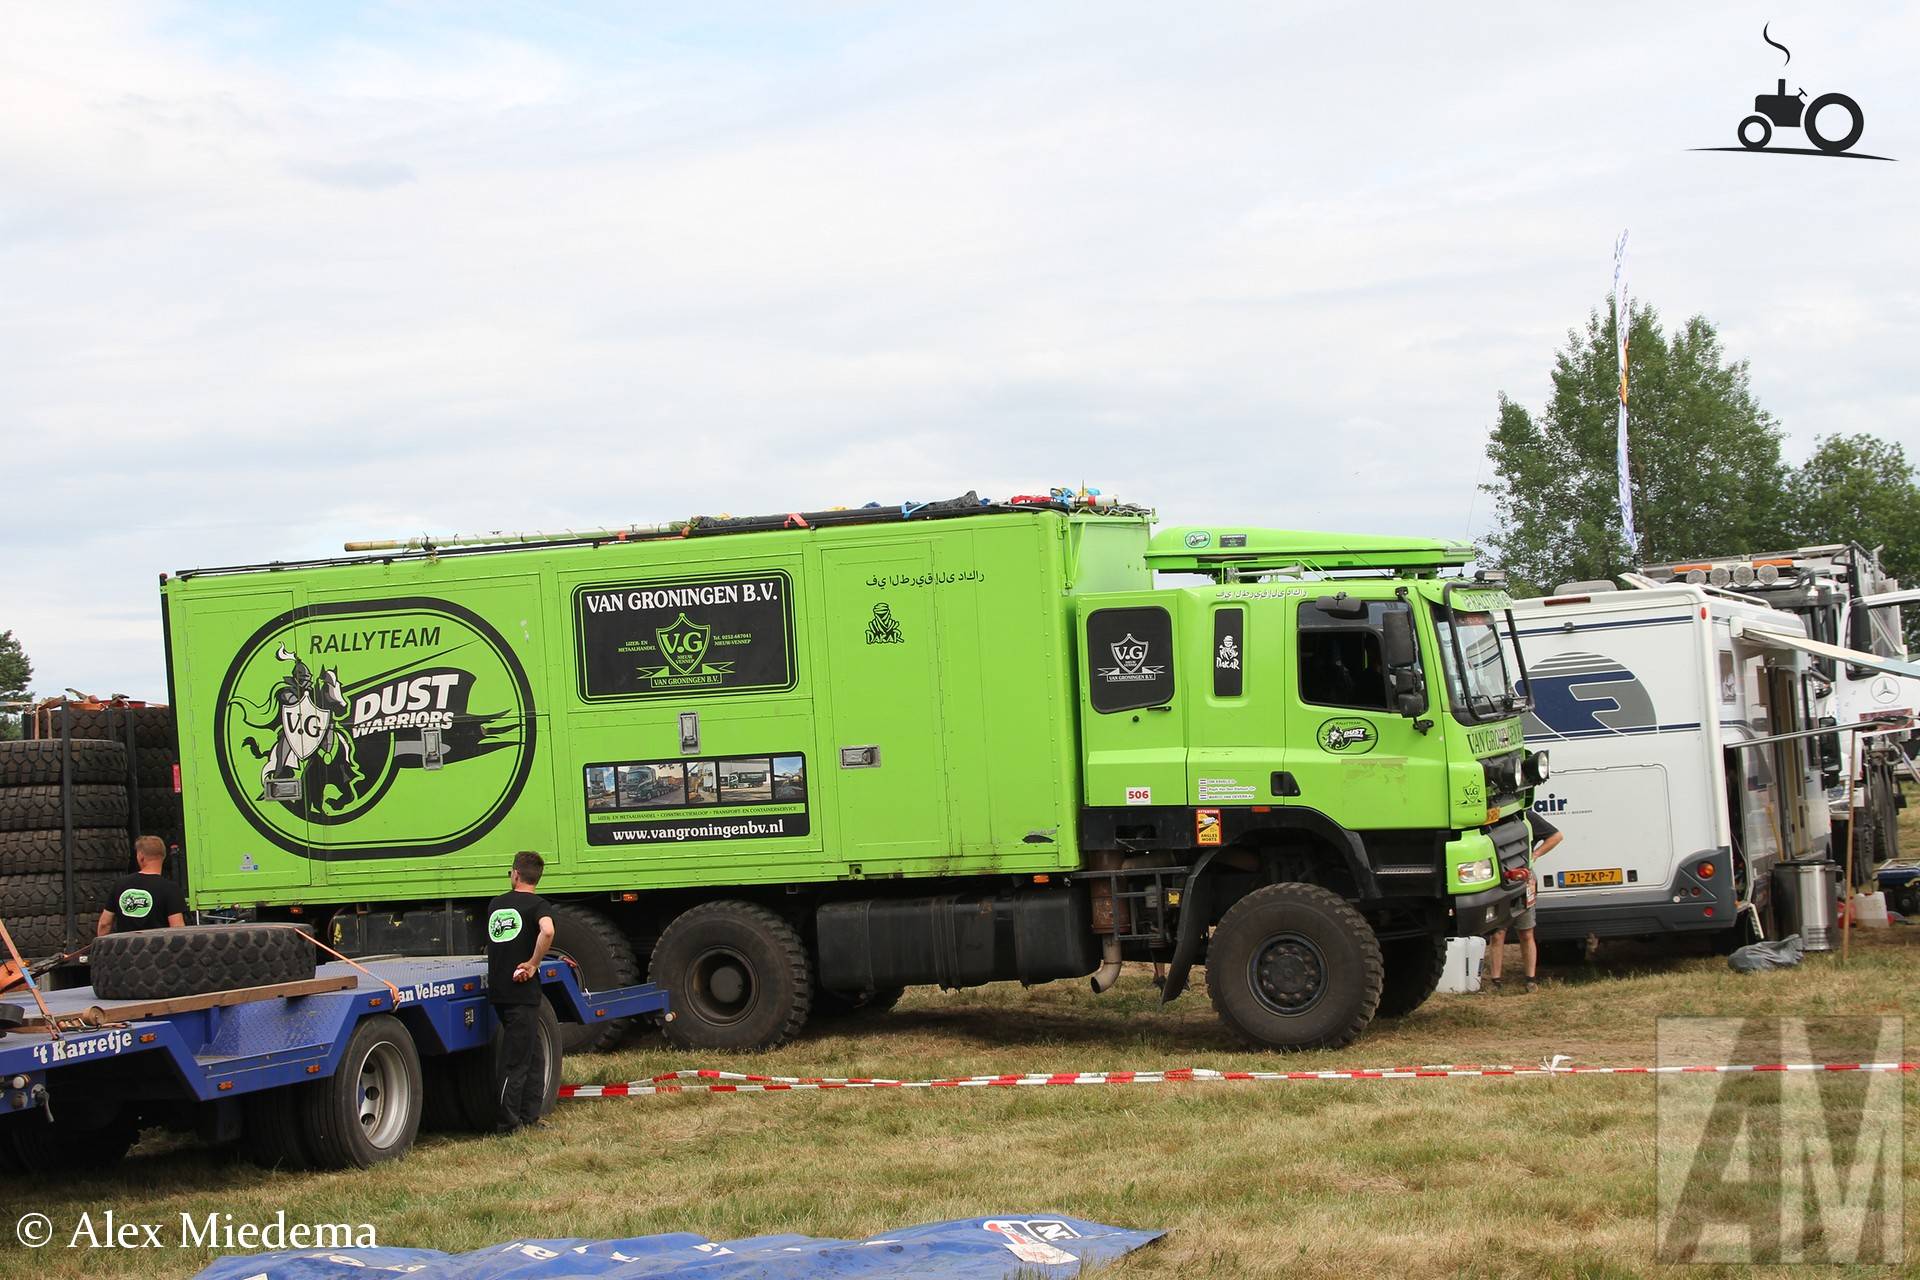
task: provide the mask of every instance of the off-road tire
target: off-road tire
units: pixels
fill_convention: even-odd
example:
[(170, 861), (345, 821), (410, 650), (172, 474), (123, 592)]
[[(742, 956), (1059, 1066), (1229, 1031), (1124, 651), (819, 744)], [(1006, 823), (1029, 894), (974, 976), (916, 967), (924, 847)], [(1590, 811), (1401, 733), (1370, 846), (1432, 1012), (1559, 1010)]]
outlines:
[[(0, 875), (0, 919), (11, 921), (15, 913), (28, 917), (51, 916), (58, 920), (65, 912), (65, 878), (62, 874)], [(108, 891), (119, 877), (110, 873), (92, 872), (73, 876), (73, 907), (76, 918), (92, 923), (107, 904)]]
[[(663, 1028), (668, 1042), (681, 1049), (755, 1050), (771, 1048), (793, 1037), (805, 1024), (812, 1006), (811, 968), (804, 944), (791, 924), (767, 908), (743, 901), (725, 900), (700, 904), (679, 915), (663, 932), (651, 958), (650, 979), (667, 989), (673, 1017)], [(729, 972), (744, 980), (738, 993), (731, 990)]]
[(92, 982), (99, 996), (111, 999), (157, 999), (307, 980), (315, 976), (316, 948), (297, 926), (274, 923), (157, 929), (109, 935), (96, 940), (91, 951)]
[[(398, 1018), (384, 1013), (363, 1018), (351, 1033), (336, 1074), (315, 1084), (300, 1097), (301, 1135), (317, 1169), (364, 1168), (405, 1155), (417, 1135), (422, 1115), (424, 1091), (420, 1060), (412, 1037)], [(403, 1108), (396, 1114), (369, 1120), (367, 1111), (390, 1106)], [(389, 1082), (376, 1091), (367, 1084), (373, 1070), (385, 1075)]]
[(1434, 993), (1444, 972), (1449, 940), (1444, 937), (1423, 936), (1412, 938), (1398, 938), (1380, 943), (1384, 974), (1376, 1017), (1402, 1017), (1416, 1010)]
[[(593, 908), (573, 903), (558, 903), (551, 906), (555, 932), (550, 953), (570, 957), (577, 967), (581, 985), (591, 991), (604, 991), (635, 984), (643, 980), (642, 967), (627, 936), (608, 917)], [(568, 1022), (559, 1030), (566, 1053), (573, 1054), (593, 1052), (610, 1046), (623, 1032), (627, 1019), (609, 1023), (584, 1024)]]
[(137, 748), (135, 763), (136, 779), (142, 787), (163, 787), (171, 791), (174, 765), (178, 762), (178, 755), (170, 745), (148, 745)]
[(125, 741), (128, 719), (132, 720), (136, 744), (140, 746), (174, 745), (176, 738), (176, 722), (173, 707), (155, 707), (57, 711), (47, 717), (43, 727), (49, 739), (57, 739), (60, 735), (62, 714), (68, 718), (73, 738), (103, 739), (119, 742)]
[[(62, 826), (61, 788), (57, 785), (32, 785), (0, 788), (0, 831), (57, 830)], [(128, 816), (127, 790), (123, 785), (84, 784), (71, 787), (73, 827), (125, 826)]]
[[(55, 739), (0, 742), (0, 787), (58, 785), (62, 780), (62, 741)], [(78, 784), (96, 783), (125, 784), (127, 777), (127, 753), (124, 745), (113, 741), (78, 739), (71, 741), (72, 757), (71, 782)]]
[[(1258, 1046), (1289, 1050), (1342, 1047), (1352, 1042), (1369, 1024), (1378, 1008), (1384, 976), (1379, 942), (1365, 919), (1339, 895), (1317, 885), (1290, 882), (1261, 887), (1233, 904), (1214, 930), (1208, 950), (1207, 983), (1214, 1009), (1228, 1026)], [(1298, 948), (1303, 945), (1320, 958), (1312, 966), (1324, 976), (1312, 1001), (1286, 1012), (1264, 997), (1254, 966), (1275, 947)]]
[(307, 1144), (303, 1124), (309, 1094), (323, 1084), (320, 1080), (253, 1092), (242, 1099), (243, 1129), (243, 1147), (249, 1159), (263, 1169), (298, 1172), (314, 1168), (313, 1155)]
[[(31, 961), (61, 954), (66, 948), (65, 918), (59, 914), (43, 915), (14, 914), (1, 904), (0, 915), (15, 945), (25, 959)], [(93, 936), (97, 914), (92, 917), (76, 914), (72, 945), (76, 948), (86, 944)], [(0, 961), (9, 960), (0, 946)]]
[[(503, 1031), (496, 1020), (488, 1046), (451, 1055), (445, 1061), (460, 1126), (477, 1133), (493, 1133), (499, 1118), (497, 1059)], [(565, 1054), (563, 1036), (564, 1028), (550, 1004), (543, 1000), (540, 1004), (536, 1043), (540, 1050), (545, 1080), (540, 1116), (549, 1115), (557, 1103)]]
[[(63, 868), (63, 839), (60, 830), (0, 832), (0, 877), (62, 872)], [(132, 866), (131, 843), (123, 828), (77, 828), (73, 834), (73, 868), (76, 873), (93, 872), (127, 873)]]

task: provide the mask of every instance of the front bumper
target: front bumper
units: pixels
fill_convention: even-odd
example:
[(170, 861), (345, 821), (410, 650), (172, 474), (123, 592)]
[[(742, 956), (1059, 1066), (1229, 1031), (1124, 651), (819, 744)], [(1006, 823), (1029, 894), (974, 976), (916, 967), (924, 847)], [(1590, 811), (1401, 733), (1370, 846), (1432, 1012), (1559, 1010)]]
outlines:
[(1453, 933), (1461, 937), (1482, 936), (1507, 926), (1515, 914), (1524, 909), (1525, 883), (1496, 884), (1485, 890), (1453, 897), (1450, 902), (1453, 912)]

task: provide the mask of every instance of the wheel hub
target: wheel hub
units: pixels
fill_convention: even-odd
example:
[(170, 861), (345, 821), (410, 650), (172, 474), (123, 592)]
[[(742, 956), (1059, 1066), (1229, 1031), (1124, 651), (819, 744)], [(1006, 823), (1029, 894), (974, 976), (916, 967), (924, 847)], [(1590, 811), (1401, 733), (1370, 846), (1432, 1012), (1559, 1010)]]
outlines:
[(746, 1015), (756, 1003), (756, 988), (751, 968), (745, 958), (729, 948), (713, 948), (697, 958), (693, 966), (688, 994), (696, 1012), (706, 1022), (720, 1024), (735, 1022)]
[(1323, 955), (1312, 941), (1297, 934), (1281, 934), (1268, 938), (1254, 953), (1251, 964), (1251, 986), (1257, 998), (1270, 1009), (1283, 1015), (1298, 1015), (1310, 1009), (1323, 997), (1327, 984), (1327, 966)]

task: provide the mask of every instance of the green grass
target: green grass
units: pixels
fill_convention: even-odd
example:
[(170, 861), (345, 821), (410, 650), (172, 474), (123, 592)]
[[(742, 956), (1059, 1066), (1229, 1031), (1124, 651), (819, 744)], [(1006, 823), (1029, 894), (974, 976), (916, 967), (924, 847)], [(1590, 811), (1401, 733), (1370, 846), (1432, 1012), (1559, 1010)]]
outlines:
[[(1104, 1273), (1117, 1278), (1399, 1275), (1635, 1275), (1654, 1271), (1655, 1119), (1653, 1082), (1640, 1077), (1540, 1080), (1128, 1086), (893, 1093), (684, 1096), (566, 1103), (542, 1131), (501, 1139), (426, 1138), (406, 1161), (355, 1174), (269, 1175), (221, 1154), (151, 1139), (113, 1176), (0, 1186), (0, 1276), (186, 1275), (209, 1259), (203, 1252), (24, 1252), (7, 1239), (18, 1213), (35, 1209), (69, 1225), (85, 1209), (174, 1225), (180, 1213), (230, 1212), (237, 1219), (376, 1223), (381, 1243), (467, 1250), (515, 1236), (615, 1236), (689, 1230), (720, 1239), (774, 1231), (854, 1238), (928, 1220), (1006, 1212), (1054, 1212), (1171, 1232), (1165, 1240)], [(1103, 998), (1067, 983), (1029, 990), (1007, 985), (954, 994), (914, 991), (893, 1014), (841, 1023), (770, 1054), (683, 1056), (649, 1045), (570, 1062), (570, 1080), (607, 1082), (700, 1065), (767, 1074), (920, 1077), (1007, 1071), (1533, 1062), (1558, 1051), (1586, 1064), (1652, 1062), (1656, 1017), (1671, 1014), (1760, 1015), (1903, 1014), (1920, 1027), (1914, 984), (1920, 929), (1860, 933), (1848, 965), (1823, 954), (1792, 971), (1743, 977), (1714, 957), (1615, 951), (1595, 966), (1552, 972), (1538, 995), (1443, 996), (1342, 1051), (1282, 1057), (1244, 1051), (1217, 1026), (1202, 990), (1161, 1012), (1141, 970)], [(1908, 1202), (1920, 1206), (1917, 1081), (1905, 1081)]]

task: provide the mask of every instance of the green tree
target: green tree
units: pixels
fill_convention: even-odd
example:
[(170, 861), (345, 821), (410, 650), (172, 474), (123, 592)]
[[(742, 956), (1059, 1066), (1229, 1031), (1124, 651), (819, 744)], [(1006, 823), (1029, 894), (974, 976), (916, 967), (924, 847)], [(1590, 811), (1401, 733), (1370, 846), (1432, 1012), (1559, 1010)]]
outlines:
[(1884, 546), (1883, 564), (1907, 585), (1920, 573), (1920, 527), (1916, 527), (1915, 516), (1920, 510), (1920, 486), (1901, 444), (1865, 434), (1819, 437), (1812, 455), (1787, 478), (1790, 539), (1802, 545), (1854, 541), (1869, 547)]
[[(32, 665), (22, 646), (11, 630), (0, 632), (0, 703), (26, 700), (32, 675)], [(20, 737), (21, 725), (19, 709), (0, 709), (0, 740)]]
[[(1751, 394), (1746, 363), (1727, 360), (1713, 325), (1697, 315), (1668, 335), (1651, 306), (1633, 305), (1630, 318), (1630, 441), (1632, 496), (1642, 564), (1777, 544), (1786, 531), (1779, 428)], [(1502, 392), (1488, 453), (1497, 478), (1482, 488), (1494, 499), (1496, 527), (1487, 540), (1488, 560), (1508, 570), (1520, 591), (1548, 591), (1561, 581), (1611, 577), (1630, 568), (1617, 500), (1615, 306), (1610, 299), (1604, 312), (1590, 312), (1583, 332), (1569, 330), (1565, 347), (1555, 355), (1550, 399), (1537, 416)]]

